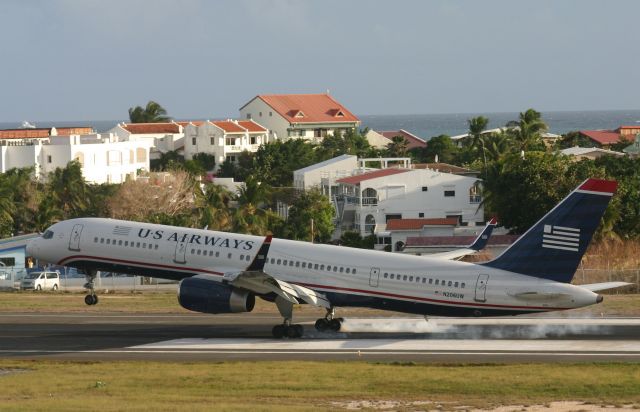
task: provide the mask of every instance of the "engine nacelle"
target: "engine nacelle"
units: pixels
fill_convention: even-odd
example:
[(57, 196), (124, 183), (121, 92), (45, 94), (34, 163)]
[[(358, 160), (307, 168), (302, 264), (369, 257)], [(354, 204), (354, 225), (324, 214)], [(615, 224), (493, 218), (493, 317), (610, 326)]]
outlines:
[(255, 305), (255, 295), (247, 291), (234, 288), (214, 280), (196, 276), (182, 280), (179, 287), (178, 300), (181, 306), (189, 310), (197, 312), (214, 314), (247, 312), (251, 312)]

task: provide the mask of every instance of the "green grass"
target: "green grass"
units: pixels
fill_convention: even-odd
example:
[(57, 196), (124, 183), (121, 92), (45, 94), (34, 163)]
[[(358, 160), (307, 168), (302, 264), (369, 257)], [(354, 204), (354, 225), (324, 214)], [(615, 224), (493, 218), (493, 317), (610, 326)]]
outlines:
[(553, 401), (574, 400), (595, 403), (640, 405), (640, 364), (572, 364), (480, 365), (376, 364), (360, 362), (234, 362), (212, 363), (114, 362), (5, 361), (0, 364), (0, 369), (20, 369), (24, 371), (0, 376), (0, 410), (142, 410), (315, 410), (335, 408), (333, 402), (389, 400), (404, 402), (431, 401), (442, 403), (448, 410), (463, 405), (478, 407), (520, 404), (542, 404)]

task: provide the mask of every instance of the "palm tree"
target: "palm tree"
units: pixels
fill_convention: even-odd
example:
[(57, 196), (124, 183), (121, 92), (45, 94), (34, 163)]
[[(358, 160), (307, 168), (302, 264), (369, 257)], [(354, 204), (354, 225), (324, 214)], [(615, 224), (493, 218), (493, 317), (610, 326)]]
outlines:
[(227, 189), (222, 186), (214, 184), (207, 184), (201, 191), (198, 186), (196, 193), (196, 198), (201, 210), (200, 222), (200, 226), (205, 226), (213, 230), (225, 231), (231, 229), (231, 216), (229, 206), (229, 202), (231, 198), (231, 194)]
[(232, 229), (235, 232), (263, 235), (267, 233), (269, 224), (269, 220), (272, 216), (271, 212), (263, 208), (267, 201), (270, 191), (268, 186), (261, 184), (254, 176), (249, 176), (246, 180), (244, 185), (239, 189), (236, 198), (238, 206), (234, 211)]
[(154, 101), (149, 101), (145, 108), (138, 106), (129, 109), (129, 117), (131, 123), (143, 123), (166, 122), (170, 121), (172, 119), (167, 115), (167, 111), (158, 103)]
[(55, 201), (55, 207), (62, 211), (63, 217), (65, 219), (82, 216), (84, 212), (88, 207), (90, 203), (90, 194), (88, 186), (83, 177), (80, 163), (75, 160), (68, 163), (64, 169), (58, 168), (49, 175), (48, 190), (49, 194)]
[(471, 146), (476, 149), (480, 148), (482, 151), (484, 168), (486, 169), (486, 161), (485, 142), (482, 134), (488, 125), (489, 119), (483, 116), (479, 116), (467, 120), (469, 127), (469, 135), (471, 138)]
[(542, 134), (548, 130), (548, 127), (542, 119), (541, 113), (533, 109), (528, 109), (528, 110), (519, 114), (519, 120), (517, 126), (510, 130), (517, 146), (517, 151), (526, 151), (542, 142)]
[(387, 152), (390, 157), (402, 157), (406, 156), (408, 144), (408, 141), (402, 136), (395, 136), (391, 138), (391, 142), (387, 144)]

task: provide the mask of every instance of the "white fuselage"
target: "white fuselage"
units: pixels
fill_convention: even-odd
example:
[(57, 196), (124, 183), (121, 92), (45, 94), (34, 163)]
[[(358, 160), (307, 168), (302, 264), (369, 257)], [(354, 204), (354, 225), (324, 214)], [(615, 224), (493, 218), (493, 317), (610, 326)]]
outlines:
[[(325, 294), (334, 306), (365, 306), (413, 313), (458, 316), (480, 316), (507, 315), (576, 308), (596, 303), (598, 294), (572, 285), (514, 273), (475, 264), (384, 252), (279, 239), (272, 239), (263, 272), (279, 280), (303, 286)], [(225, 273), (246, 270), (258, 253), (265, 237), (98, 218), (80, 218), (57, 223), (50, 228), (50, 238), (40, 237), (28, 245), (28, 252), (42, 261), (91, 270), (109, 270), (178, 280), (195, 275), (208, 275), (221, 281)]]

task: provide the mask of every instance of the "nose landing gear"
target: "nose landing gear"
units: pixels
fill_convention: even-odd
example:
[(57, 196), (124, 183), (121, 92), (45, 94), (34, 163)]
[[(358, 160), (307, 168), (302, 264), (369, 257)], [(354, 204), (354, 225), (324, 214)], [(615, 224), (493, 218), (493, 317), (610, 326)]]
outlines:
[(85, 304), (90, 305), (96, 305), (99, 300), (94, 288), (94, 283), (97, 273), (96, 271), (89, 271), (85, 274), (86, 282), (84, 288), (90, 292), (84, 297)]

